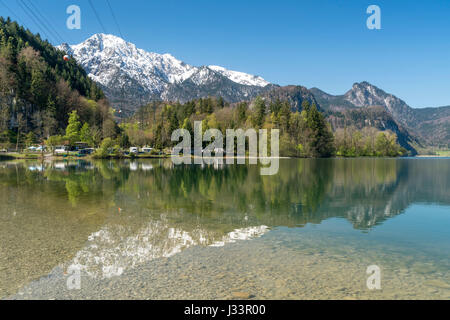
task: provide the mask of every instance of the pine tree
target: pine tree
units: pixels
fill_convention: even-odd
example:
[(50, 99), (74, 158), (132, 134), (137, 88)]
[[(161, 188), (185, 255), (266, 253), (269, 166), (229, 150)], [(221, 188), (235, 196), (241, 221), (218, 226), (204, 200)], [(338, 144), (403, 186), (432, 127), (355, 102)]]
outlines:
[(329, 157), (334, 153), (333, 146), (333, 135), (329, 126), (324, 117), (322, 113), (318, 111), (316, 105), (314, 104), (310, 107), (308, 102), (308, 105), (305, 104), (306, 116), (306, 121), (307, 125), (310, 130), (311, 145), (314, 157)]
[(217, 103), (219, 108), (223, 108), (225, 105), (225, 104), (224, 100), (222, 96), (219, 96), (218, 101)]
[(264, 101), (261, 97), (257, 97), (254, 103), (255, 114), (254, 125), (259, 128), (262, 127), (266, 113), (266, 105)]

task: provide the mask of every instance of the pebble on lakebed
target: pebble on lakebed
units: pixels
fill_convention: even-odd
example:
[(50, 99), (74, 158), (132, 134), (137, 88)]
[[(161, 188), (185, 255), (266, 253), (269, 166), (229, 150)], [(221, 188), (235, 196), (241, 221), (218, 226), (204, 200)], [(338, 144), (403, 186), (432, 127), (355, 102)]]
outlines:
[(232, 292), (232, 296), (235, 298), (242, 299), (248, 299), (252, 297), (253, 296), (246, 292)]

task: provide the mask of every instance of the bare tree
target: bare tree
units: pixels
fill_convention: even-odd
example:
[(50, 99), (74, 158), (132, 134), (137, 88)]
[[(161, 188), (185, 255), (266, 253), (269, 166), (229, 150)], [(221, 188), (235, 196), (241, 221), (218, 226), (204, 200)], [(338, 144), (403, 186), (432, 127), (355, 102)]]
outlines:
[(53, 133), (57, 125), (57, 121), (50, 111), (47, 110), (43, 115), (43, 136), (48, 139)]
[(26, 119), (23, 117), (22, 113), (18, 113), (17, 116), (17, 130), (16, 147), (16, 153), (18, 150), (19, 140), (21, 132), (26, 123)]
[(5, 131), (9, 129), (10, 113), (9, 108), (6, 104), (2, 104), (0, 107), (0, 131)]

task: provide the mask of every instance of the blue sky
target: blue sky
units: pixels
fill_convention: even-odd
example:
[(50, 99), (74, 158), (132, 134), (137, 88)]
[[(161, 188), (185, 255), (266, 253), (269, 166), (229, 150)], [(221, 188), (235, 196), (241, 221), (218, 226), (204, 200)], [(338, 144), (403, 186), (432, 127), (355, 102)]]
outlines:
[[(230, 69), (259, 75), (271, 82), (282, 85), (295, 84), (319, 88), (332, 94), (341, 94), (349, 90), (354, 82), (368, 81), (401, 98), (414, 107), (450, 105), (450, 0), (418, 1), (408, 0), (372, 1), (342, 0), (329, 1), (319, 0), (278, 0), (274, 1), (256, 0), (110, 0), (125, 40), (135, 43), (139, 48), (160, 53), (170, 53), (179, 59), (194, 65), (220, 65)], [(51, 22), (60, 35), (70, 44), (78, 43), (95, 33), (104, 32), (87, 0), (21, 0), (26, 2), (32, 1)], [(12, 15), (2, 4), (6, 4), (14, 13), (14, 17), (34, 32), (43, 30), (27, 16), (16, 0), (0, 0), (0, 15)], [(119, 30), (115, 23), (105, 0), (92, 0), (107, 33), (119, 35)], [(82, 30), (67, 30), (66, 25), (66, 8), (73, 3), (81, 7)], [(381, 7), (381, 30), (369, 30), (366, 26), (367, 15), (366, 10), (371, 3)]]

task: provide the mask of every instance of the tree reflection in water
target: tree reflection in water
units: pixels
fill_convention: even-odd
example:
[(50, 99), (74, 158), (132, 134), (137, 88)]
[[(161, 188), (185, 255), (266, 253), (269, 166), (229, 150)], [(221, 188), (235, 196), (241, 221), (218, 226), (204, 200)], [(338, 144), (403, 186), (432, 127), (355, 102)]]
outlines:
[[(420, 202), (450, 204), (450, 166), (448, 161), (403, 159), (287, 159), (280, 161), (280, 172), (274, 176), (261, 176), (259, 167), (248, 165), (174, 166), (170, 160), (113, 161), (19, 162), (4, 162), (0, 164), (0, 195), (1, 241), (7, 244), (0, 254), (2, 265), (13, 273), (9, 278), (0, 275), (0, 288), (16, 287), (30, 279), (49, 272), (53, 267), (61, 263), (78, 264), (93, 275), (106, 276), (117, 274), (124, 269), (157, 257), (168, 256), (192, 245), (221, 245), (237, 239), (248, 239), (262, 235), (271, 228), (280, 226), (300, 227), (310, 223), (317, 224), (328, 218), (337, 217), (348, 219), (356, 229), (367, 231), (389, 218), (402, 213), (410, 204)], [(17, 279), (11, 287), (11, 279)]]

